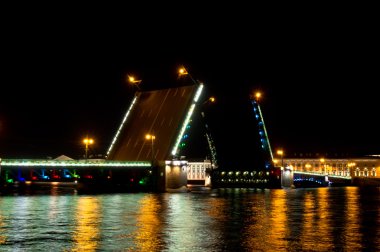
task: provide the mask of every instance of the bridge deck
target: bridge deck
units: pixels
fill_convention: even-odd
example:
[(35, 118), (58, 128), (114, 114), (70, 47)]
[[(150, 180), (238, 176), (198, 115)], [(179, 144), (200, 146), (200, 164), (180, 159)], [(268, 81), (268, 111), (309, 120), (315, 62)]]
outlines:
[[(131, 161), (152, 160), (152, 150), (154, 154), (154, 159), (163, 161), (169, 158), (171, 150), (175, 143), (175, 139), (179, 132), (183, 122), (197, 89), (197, 85), (192, 85), (175, 88), (145, 92), (138, 92), (136, 95), (137, 99), (134, 106), (131, 110), (123, 129), (120, 130), (120, 134), (109, 154), (108, 159), (113, 160), (127, 160)], [(146, 134), (151, 134), (155, 136), (152, 148), (152, 141), (146, 140), (145, 137)]]

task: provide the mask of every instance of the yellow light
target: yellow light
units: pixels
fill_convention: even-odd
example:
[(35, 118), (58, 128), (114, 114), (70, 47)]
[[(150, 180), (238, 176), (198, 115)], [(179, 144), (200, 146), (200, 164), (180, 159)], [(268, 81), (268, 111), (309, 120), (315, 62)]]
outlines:
[(325, 160), (324, 158), (321, 158), (320, 161), (321, 162), (323, 163)]
[(209, 100), (211, 102), (215, 102), (215, 97), (210, 97)]
[(255, 95), (255, 96), (258, 100), (261, 96), (261, 93), (259, 92), (258, 91)]
[(89, 140), (89, 138), (85, 138), (84, 140), (83, 138), (83, 143), (87, 145), (88, 144), (93, 144), (94, 142), (94, 140), (90, 138)]
[(145, 137), (147, 140), (151, 140), (150, 139), (154, 140), (155, 138), (155, 136), (150, 134), (146, 134)]
[(278, 149), (277, 154), (282, 156), (283, 154), (283, 150), (279, 150)]
[(182, 66), (179, 70), (179, 73), (180, 75), (184, 75), (188, 74), (187, 70), (183, 67)]
[(138, 84), (142, 81), (140, 80), (136, 80), (134, 76), (130, 75), (128, 75), (128, 81), (133, 84)]

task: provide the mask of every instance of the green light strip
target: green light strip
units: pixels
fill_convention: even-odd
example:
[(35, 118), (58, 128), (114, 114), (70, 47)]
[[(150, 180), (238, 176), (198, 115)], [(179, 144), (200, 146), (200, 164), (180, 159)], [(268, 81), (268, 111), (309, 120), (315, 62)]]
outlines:
[(149, 167), (151, 166), (150, 162), (143, 161), (137, 162), (139, 161), (123, 161), (125, 162), (117, 161), (105, 161), (77, 160), (67, 160), (63, 161), (53, 160), (27, 160), (3, 159), (1, 163), (1, 167), (27, 166), (25, 167), (79, 167), (83, 166), (84, 167)]
[(188, 112), (185, 119), (179, 134), (178, 135), (176, 139), (176, 141), (171, 153), (174, 157), (177, 153), (178, 147), (188, 124), (190, 120), (196, 104), (201, 94), (203, 88), (203, 84), (200, 84), (193, 99), (194, 103), (192, 103)]
[(189, 123), (190, 119), (195, 107), (195, 103), (193, 103), (190, 108), (188, 112), (185, 120), (183, 124), (179, 134), (178, 135), (173, 149), (171, 153), (172, 155), (176, 155), (177, 153), (178, 147), (185, 131), (186, 129), (187, 124)]

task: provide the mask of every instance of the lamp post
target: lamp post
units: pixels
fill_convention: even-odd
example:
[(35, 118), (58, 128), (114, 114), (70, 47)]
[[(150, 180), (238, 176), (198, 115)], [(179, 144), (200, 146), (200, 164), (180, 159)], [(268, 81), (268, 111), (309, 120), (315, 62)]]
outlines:
[(85, 157), (86, 161), (88, 157), (88, 153), (89, 145), (90, 145), (94, 143), (94, 140), (91, 138), (85, 137), (87, 138), (83, 139), (83, 143), (85, 144)]
[(183, 66), (179, 68), (178, 73), (179, 77), (183, 76), (188, 75), (193, 82), (193, 83), (198, 84), (198, 82), (194, 80), (194, 79), (184, 66)]
[(151, 148), (152, 162), (152, 166), (155, 158), (154, 157), (154, 141), (156, 137), (155, 135), (150, 134), (146, 134), (145, 137), (146, 140), (151, 140)]
[(128, 75), (128, 82), (134, 85), (138, 88), (140, 87), (138, 86), (141, 82), (143, 80), (137, 80), (134, 76), (130, 75)]
[(215, 97), (212, 96), (210, 97), (206, 100), (204, 101), (202, 105), (205, 105), (211, 103), (215, 103)]

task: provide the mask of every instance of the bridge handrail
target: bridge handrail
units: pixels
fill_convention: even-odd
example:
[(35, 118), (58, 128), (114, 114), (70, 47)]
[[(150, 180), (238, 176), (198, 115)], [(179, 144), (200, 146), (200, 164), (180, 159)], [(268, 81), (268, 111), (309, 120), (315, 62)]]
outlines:
[(27, 167), (33, 166), (40, 167), (48, 166), (49, 167), (78, 167), (83, 166), (88, 167), (90, 166), (95, 167), (99, 167), (103, 166), (104, 167), (151, 167), (151, 161), (115, 161), (98, 159), (96, 160), (57, 160), (35, 159), (2, 159), (1, 166), (4, 167), (24, 166)]
[(294, 173), (301, 174), (309, 175), (318, 176), (326, 176), (334, 178), (336, 178), (349, 179), (349, 180), (353, 178), (350, 176), (344, 176), (336, 175), (324, 174), (320, 173), (306, 172), (298, 171), (294, 171)]

